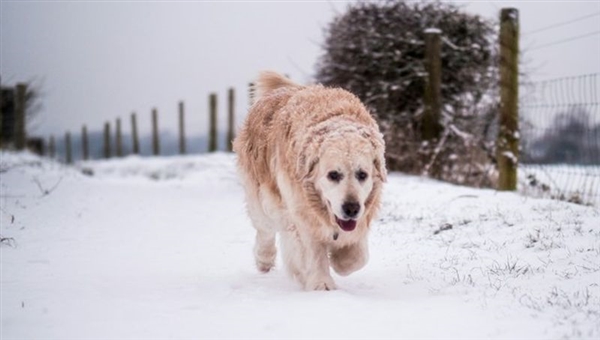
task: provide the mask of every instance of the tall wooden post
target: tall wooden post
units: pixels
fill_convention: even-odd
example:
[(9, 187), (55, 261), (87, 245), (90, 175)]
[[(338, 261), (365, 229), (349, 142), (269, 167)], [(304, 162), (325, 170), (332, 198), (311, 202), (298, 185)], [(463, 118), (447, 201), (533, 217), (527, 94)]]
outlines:
[(209, 101), (210, 110), (209, 125), (209, 142), (208, 151), (213, 152), (217, 151), (217, 95), (214, 93), (210, 94)]
[(16, 150), (21, 150), (25, 149), (26, 145), (26, 98), (27, 86), (21, 83), (16, 85), (15, 108), (15, 122), (14, 129), (15, 146)]
[(83, 124), (82, 131), (82, 159), (84, 160), (88, 160), (89, 156), (89, 147), (88, 140), (87, 127), (84, 125)]
[(5, 113), (3, 110), (4, 106), (4, 92), (1, 85), (2, 85), (1, 78), (0, 79), (0, 148), (3, 148), (3, 142), (2, 127), (3, 117)]
[(254, 104), (255, 92), (254, 83), (250, 82), (248, 85), (248, 100), (249, 106), (252, 106)]
[(132, 138), (132, 150), (133, 154), (138, 154), (140, 153), (137, 127), (136, 114), (132, 112), (131, 117)]
[(518, 75), (519, 31), (519, 13), (517, 9), (513, 8), (502, 8), (500, 15), (500, 105), (499, 130), (496, 149), (497, 149), (496, 157), (499, 171), (498, 186), (498, 190), (516, 190), (517, 186), (517, 175), (519, 139), (518, 114), (518, 88), (519, 84)]
[(71, 136), (70, 132), (66, 132), (65, 137), (65, 160), (67, 164), (72, 164), (73, 161), (72, 156), (71, 140)]
[(235, 92), (234, 88), (230, 88), (228, 92), (228, 122), (227, 145), (227, 150), (232, 153), (233, 149), (233, 141), (235, 137), (235, 108), (234, 110), (235, 104)]
[(122, 141), (121, 126), (121, 122), (120, 118), (117, 118), (116, 123), (116, 156), (118, 157), (122, 157), (123, 155)]
[(110, 123), (106, 121), (104, 128), (104, 157), (107, 159), (111, 157), (111, 146), (110, 139), (111, 141), (110, 134)]
[(427, 78), (425, 83), (424, 106), (424, 112), (422, 120), (422, 136), (423, 140), (430, 141), (438, 139), (440, 135), (441, 129), (440, 119), (441, 115), (441, 46), (440, 39), (441, 31), (438, 29), (430, 28), (425, 31), (425, 65), (427, 73)]
[(48, 155), (52, 160), (55, 156), (55, 139), (53, 135), (51, 135), (49, 141), (48, 151)]
[(178, 106), (179, 110), (179, 148), (180, 154), (184, 154), (186, 153), (186, 149), (185, 128), (184, 106), (184, 105), (183, 101), (180, 101)]
[(157, 109), (153, 107), (152, 111), (152, 115), (153, 147), (153, 155), (155, 155), (156, 156), (160, 154), (160, 144), (158, 130), (158, 116)]

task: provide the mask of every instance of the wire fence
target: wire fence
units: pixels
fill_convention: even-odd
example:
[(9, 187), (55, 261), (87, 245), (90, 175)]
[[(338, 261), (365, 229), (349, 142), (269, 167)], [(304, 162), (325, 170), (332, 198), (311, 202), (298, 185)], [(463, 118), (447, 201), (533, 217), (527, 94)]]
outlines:
[(578, 203), (600, 206), (600, 94), (599, 90), (600, 74), (597, 73), (525, 84), (521, 86), (520, 106), (521, 142), (522, 163), (520, 167), (519, 190), (531, 195), (555, 198)]

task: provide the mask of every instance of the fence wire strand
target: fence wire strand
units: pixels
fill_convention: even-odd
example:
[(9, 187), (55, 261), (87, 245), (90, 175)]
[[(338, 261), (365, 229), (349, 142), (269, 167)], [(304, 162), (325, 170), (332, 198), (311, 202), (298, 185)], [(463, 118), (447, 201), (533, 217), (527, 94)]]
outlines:
[(600, 206), (600, 111), (598, 82), (600, 73), (584, 75), (523, 84), (520, 99), (521, 147), (522, 159), (519, 189), (528, 194), (561, 199), (579, 203)]

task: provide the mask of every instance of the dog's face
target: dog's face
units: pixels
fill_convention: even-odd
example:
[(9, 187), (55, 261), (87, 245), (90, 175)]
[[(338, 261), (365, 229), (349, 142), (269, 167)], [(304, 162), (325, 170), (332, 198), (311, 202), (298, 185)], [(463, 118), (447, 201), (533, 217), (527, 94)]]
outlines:
[(315, 187), (321, 194), (324, 201), (339, 227), (346, 231), (352, 231), (356, 226), (357, 222), (365, 212), (365, 203), (373, 188), (375, 177), (379, 175), (376, 168), (375, 151), (372, 145), (366, 140), (359, 138), (355, 139), (338, 139), (326, 144), (315, 168)]

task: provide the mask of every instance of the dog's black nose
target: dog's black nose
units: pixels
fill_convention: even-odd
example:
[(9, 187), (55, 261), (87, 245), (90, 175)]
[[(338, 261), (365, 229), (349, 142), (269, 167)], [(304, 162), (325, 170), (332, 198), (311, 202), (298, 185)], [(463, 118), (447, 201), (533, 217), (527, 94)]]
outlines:
[(356, 202), (346, 202), (342, 205), (342, 209), (344, 213), (346, 218), (352, 218), (356, 217), (360, 210), (360, 204)]

